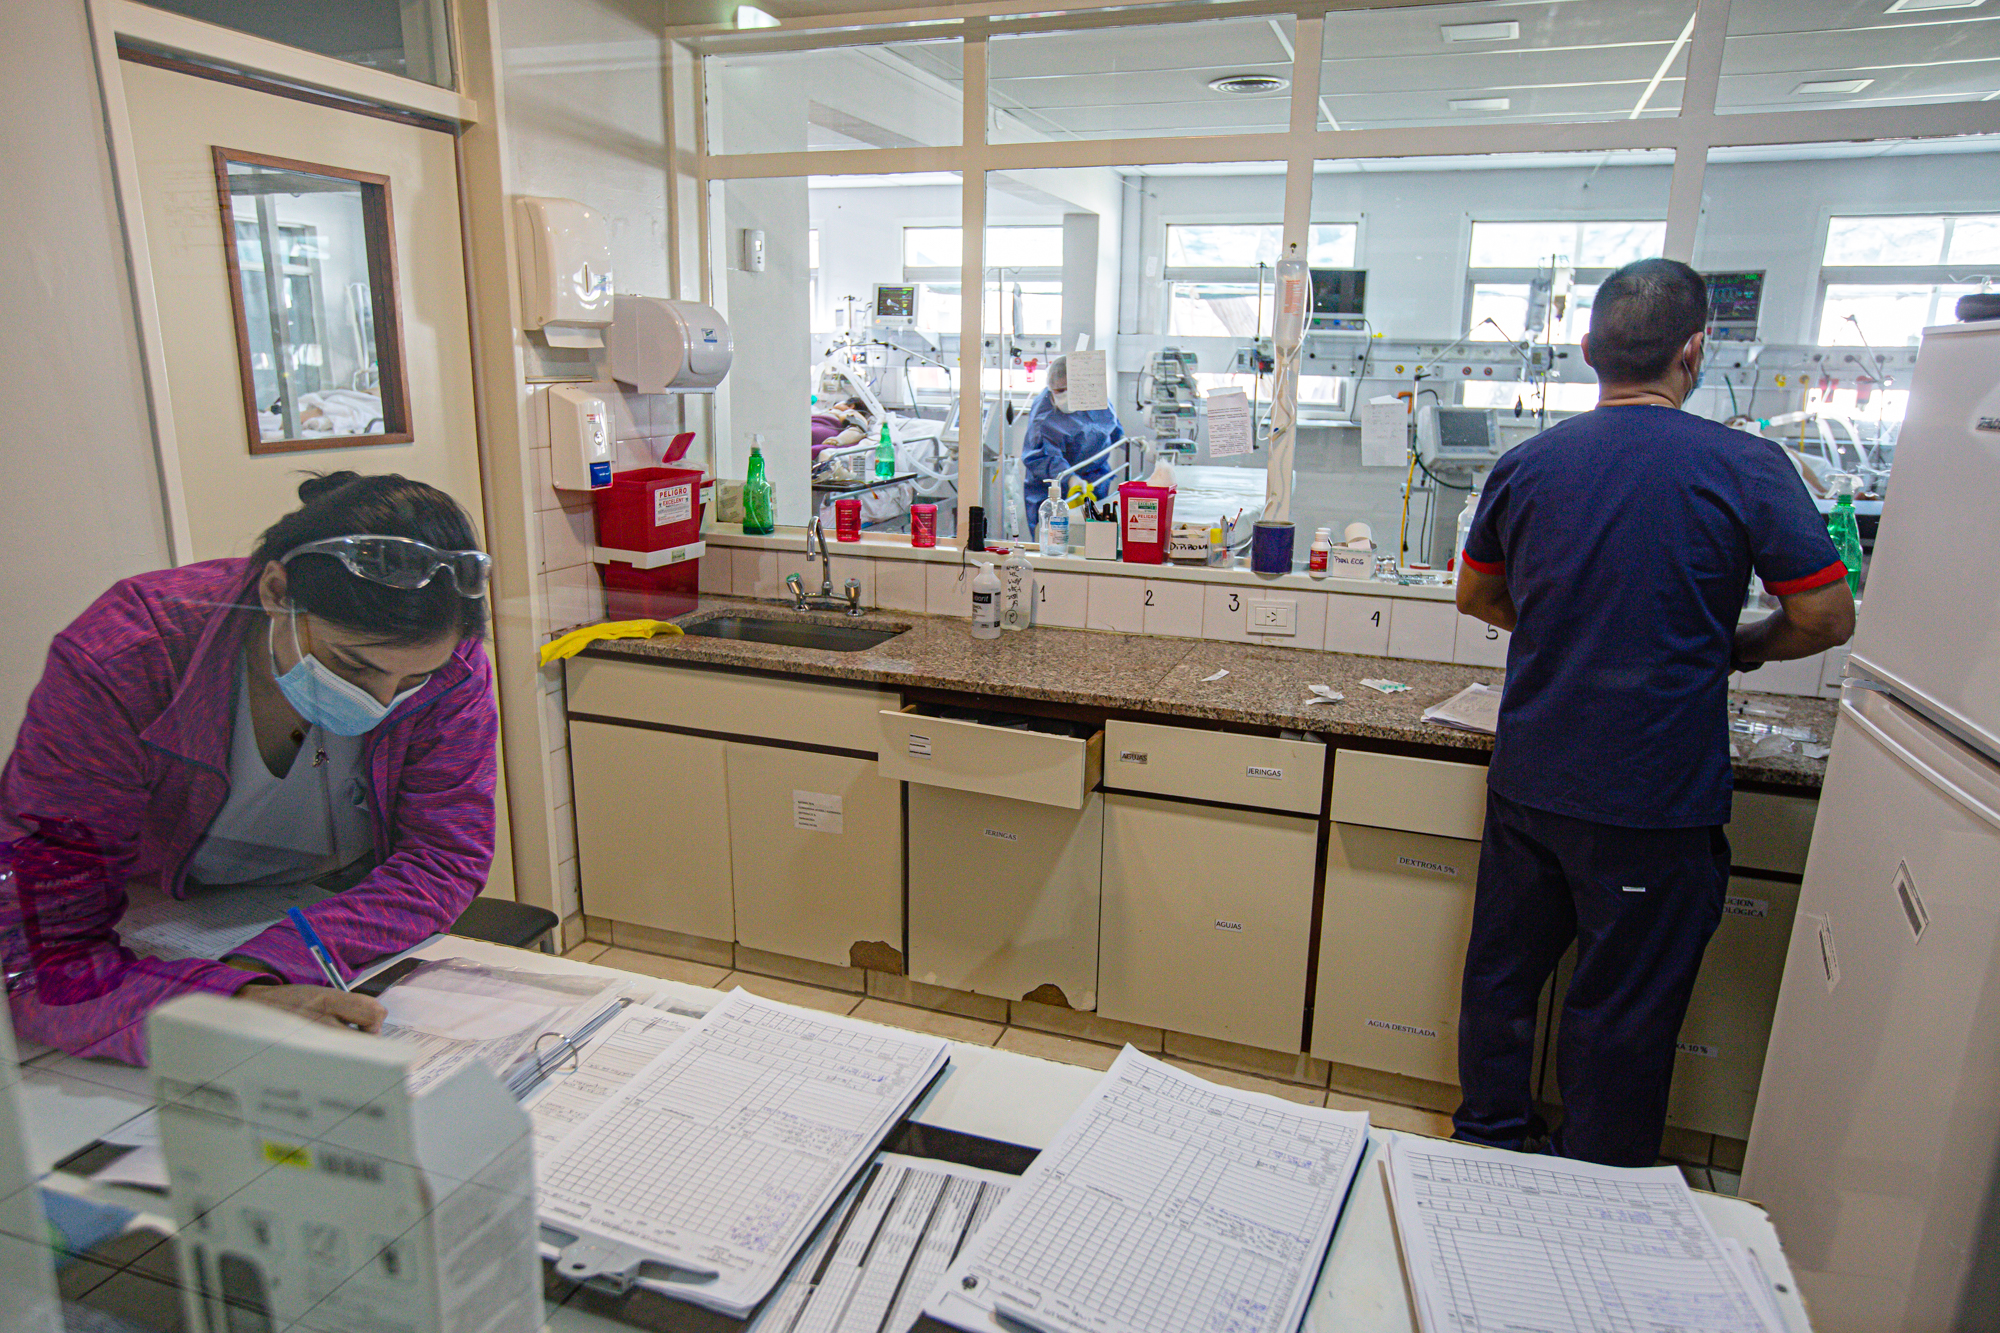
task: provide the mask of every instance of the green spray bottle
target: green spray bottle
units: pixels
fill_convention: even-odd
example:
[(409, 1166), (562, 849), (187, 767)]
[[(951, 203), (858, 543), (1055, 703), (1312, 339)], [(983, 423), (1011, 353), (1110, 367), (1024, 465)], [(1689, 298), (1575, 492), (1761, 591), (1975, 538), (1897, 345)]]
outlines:
[(1827, 519), (1828, 532), (1847, 571), (1846, 577), (1851, 593), (1859, 597), (1863, 557), (1853, 497), (1860, 486), (1860, 478), (1851, 474), (1834, 474), (1829, 480), (1835, 495), (1835, 505)]
[(761, 453), (760, 444), (752, 443), (743, 490), (743, 532), (747, 535), (764, 535), (774, 532), (774, 487), (767, 475), (765, 461)]

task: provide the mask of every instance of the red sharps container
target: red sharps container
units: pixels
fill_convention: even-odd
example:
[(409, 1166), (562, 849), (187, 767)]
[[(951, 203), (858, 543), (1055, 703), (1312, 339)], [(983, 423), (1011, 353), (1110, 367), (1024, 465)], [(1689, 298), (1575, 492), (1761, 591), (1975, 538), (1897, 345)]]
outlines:
[(861, 502), (857, 497), (839, 498), (835, 503), (837, 541), (842, 542), (859, 542), (861, 535)]
[(937, 523), (937, 509), (935, 504), (919, 503), (912, 506), (910, 524), (912, 546), (922, 548), (936, 547)]

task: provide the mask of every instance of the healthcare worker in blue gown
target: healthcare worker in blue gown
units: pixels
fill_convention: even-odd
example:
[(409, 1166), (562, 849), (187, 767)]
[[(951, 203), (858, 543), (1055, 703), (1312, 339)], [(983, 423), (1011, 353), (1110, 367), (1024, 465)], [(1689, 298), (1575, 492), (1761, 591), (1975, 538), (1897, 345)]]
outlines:
[[(1068, 495), (1070, 477), (1058, 477), (1073, 465), (1101, 454), (1124, 436), (1123, 428), (1111, 408), (1072, 412), (1068, 410), (1067, 356), (1057, 356), (1051, 363), (1044, 390), (1032, 402), (1024, 438), (1022, 459), (1025, 475), (1023, 521), (1031, 533), (1042, 501), (1047, 498), (1049, 480), (1059, 479), (1059, 494)], [(1098, 458), (1072, 474), (1085, 483), (1098, 483), (1111, 473), (1109, 458)], [(1107, 499), (1100, 487), (1099, 500)]]

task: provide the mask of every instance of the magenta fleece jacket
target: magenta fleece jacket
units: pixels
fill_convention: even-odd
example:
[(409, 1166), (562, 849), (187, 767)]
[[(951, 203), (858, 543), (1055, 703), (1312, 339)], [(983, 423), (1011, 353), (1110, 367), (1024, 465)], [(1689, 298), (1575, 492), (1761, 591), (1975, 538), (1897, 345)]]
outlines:
[[(11, 1015), (18, 1039), (139, 1065), (145, 1061), (144, 1017), (155, 1007), (186, 992), (236, 993), (250, 975), (216, 961), (139, 958), (118, 939), (129, 879), (154, 875), (171, 895), (183, 898), (186, 864), (227, 798), (236, 660), (246, 632), (261, 618), (249, 560), (225, 558), (147, 574), (117, 583), (56, 637), (0, 782), (0, 870), (0, 937)], [(468, 639), (434, 677), (366, 736), (362, 753), (378, 867), (358, 885), (309, 909), (314, 927), (349, 972), (448, 928), (484, 884), (494, 855), (497, 713), (482, 643)], [(322, 984), (320, 972), (287, 922), (268, 929), (241, 949), (296, 984)]]

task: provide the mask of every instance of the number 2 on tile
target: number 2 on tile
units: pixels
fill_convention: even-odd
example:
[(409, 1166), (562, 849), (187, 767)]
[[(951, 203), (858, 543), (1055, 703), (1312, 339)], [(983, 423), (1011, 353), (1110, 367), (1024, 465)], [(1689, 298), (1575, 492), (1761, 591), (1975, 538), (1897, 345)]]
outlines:
[(1154, 605), (1154, 592), (1150, 589), (1146, 589), (1144, 595), (1143, 605), (1149, 607)]

